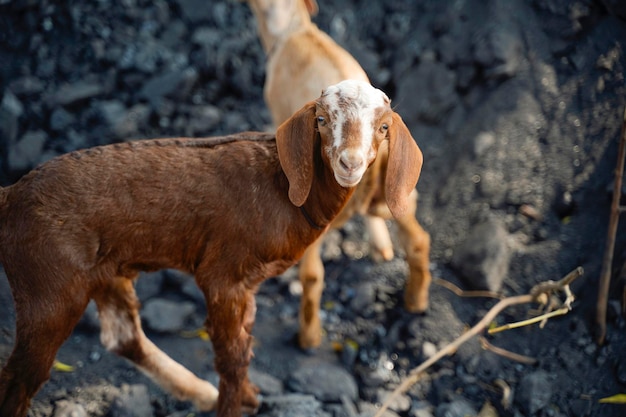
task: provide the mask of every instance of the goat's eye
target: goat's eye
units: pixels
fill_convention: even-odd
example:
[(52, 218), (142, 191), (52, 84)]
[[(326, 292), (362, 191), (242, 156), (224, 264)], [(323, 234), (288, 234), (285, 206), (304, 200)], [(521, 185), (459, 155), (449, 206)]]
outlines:
[(324, 116), (317, 116), (317, 121), (319, 125), (324, 126), (326, 125), (326, 118), (325, 120)]
[(380, 128), (380, 130), (382, 133), (387, 132), (387, 131), (389, 127), (387, 123), (383, 123)]

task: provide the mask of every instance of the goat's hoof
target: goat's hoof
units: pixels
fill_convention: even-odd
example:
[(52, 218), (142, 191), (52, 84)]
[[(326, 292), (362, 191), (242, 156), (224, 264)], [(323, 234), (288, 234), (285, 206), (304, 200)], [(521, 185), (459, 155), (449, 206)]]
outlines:
[(213, 385), (206, 381), (202, 381), (203, 389), (201, 390), (199, 395), (192, 399), (192, 402), (197, 410), (204, 412), (212, 411), (216, 408), (219, 394), (217, 389)]
[(416, 303), (407, 301), (405, 301), (405, 310), (411, 313), (422, 315), (426, 315), (426, 313), (428, 309), (428, 302), (420, 302)]
[(321, 331), (305, 331), (301, 329), (298, 335), (298, 345), (302, 350), (307, 351), (317, 348), (321, 345), (322, 341), (322, 335)]
[[(242, 413), (249, 415), (253, 415), (257, 413), (260, 405), (260, 403), (256, 395), (251, 396), (250, 393), (246, 393), (242, 402)], [(258, 387), (256, 390), (258, 391)]]
[(394, 256), (394, 252), (392, 247), (384, 248), (380, 249), (376, 248), (372, 248), (370, 256), (375, 263), (380, 263), (392, 260)]
[(217, 398), (213, 399), (207, 398), (209, 399), (202, 399), (194, 401), (193, 400), (194, 407), (198, 410), (202, 412), (207, 412), (212, 411), (216, 408), (217, 404)]

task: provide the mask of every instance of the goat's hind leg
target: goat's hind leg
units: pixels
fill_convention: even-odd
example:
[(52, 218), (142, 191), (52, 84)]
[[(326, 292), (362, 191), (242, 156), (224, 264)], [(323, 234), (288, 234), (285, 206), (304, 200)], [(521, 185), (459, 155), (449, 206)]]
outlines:
[(385, 222), (385, 218), (379, 216), (369, 215), (365, 215), (365, 222), (369, 235), (371, 256), (374, 261), (378, 262), (391, 260), (394, 256), (393, 246), (389, 232)]
[(135, 363), (138, 368), (166, 391), (183, 401), (191, 401), (195, 407), (202, 411), (209, 411), (215, 408), (218, 395), (217, 389), (210, 383), (197, 377), (190, 371), (163, 352), (147, 338), (141, 327), (139, 312), (139, 302), (136, 296), (132, 280), (128, 278), (118, 277), (108, 281), (104, 287), (97, 290), (94, 295), (94, 299), (98, 307), (101, 324), (101, 341), (106, 348)]
[(410, 196), (411, 206), (405, 215), (401, 218), (396, 220), (399, 227), (399, 232), (402, 243), (406, 252), (407, 262), (409, 265), (409, 275), (405, 287), (404, 301), (406, 309), (411, 312), (418, 313), (423, 313), (427, 310), (429, 302), (429, 290), (432, 278), (429, 267), (430, 245), (430, 235), (424, 230), (416, 219), (415, 214), (417, 207), (417, 192), (415, 189)]
[[(59, 284), (61, 278), (40, 274), (36, 280), (28, 273), (11, 273), (5, 265), (14, 296), (16, 313), (16, 339), (13, 351), (0, 375), (0, 416), (22, 417), (26, 416), (31, 400), (39, 389), (50, 377), (50, 371), (57, 353), (64, 341), (68, 338), (84, 311), (88, 302), (87, 291), (81, 291), (80, 284), (66, 288)], [(46, 279), (55, 279), (52, 284)], [(73, 282), (79, 282), (80, 278)]]

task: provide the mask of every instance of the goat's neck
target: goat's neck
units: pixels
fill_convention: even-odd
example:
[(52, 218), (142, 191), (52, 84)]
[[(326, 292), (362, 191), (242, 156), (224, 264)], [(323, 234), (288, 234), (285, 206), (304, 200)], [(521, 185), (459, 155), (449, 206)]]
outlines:
[(304, 30), (313, 25), (314, 25), (311, 21), (310, 16), (303, 2), (296, 2), (299, 4), (292, 15), (287, 28), (281, 34), (275, 34), (270, 31), (268, 27), (268, 22), (261, 16), (257, 15), (258, 29), (262, 45), (267, 56), (271, 56), (278, 44), (285, 41), (292, 34), (299, 31)]
[(346, 204), (354, 192), (356, 187), (348, 188), (343, 187), (337, 183), (332, 172), (324, 165), (318, 165), (318, 172), (312, 185), (309, 196), (304, 204), (301, 208), (302, 214), (312, 228), (322, 230), (329, 226)]

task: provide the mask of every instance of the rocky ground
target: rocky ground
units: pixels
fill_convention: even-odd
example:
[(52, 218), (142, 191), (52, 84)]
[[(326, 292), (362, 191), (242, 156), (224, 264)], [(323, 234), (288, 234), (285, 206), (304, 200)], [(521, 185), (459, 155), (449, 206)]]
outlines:
[[(603, 347), (594, 344), (597, 284), (605, 242), (621, 118), (626, 99), (625, 75), (626, 5), (620, 0), (396, 0), (390, 1), (322, 0), (316, 22), (357, 57), (376, 85), (388, 93), (425, 154), (417, 218), (432, 235), (432, 274), (468, 289), (485, 285), (506, 295), (523, 294), (540, 281), (559, 278), (580, 265), (586, 273), (572, 285), (577, 299), (569, 315), (549, 321), (543, 329), (533, 326), (488, 337), (494, 345), (538, 359), (533, 366), (499, 356), (472, 341), (430, 369), (427, 375), (394, 403), (388, 416), (433, 417), (476, 415), (488, 403), (498, 416), (623, 416), (626, 405), (600, 404), (599, 399), (626, 391), (626, 338), (620, 302), (624, 282), (616, 277), (610, 293), (608, 341)], [(269, 128), (269, 112), (262, 101), (264, 57), (246, 2), (219, 0), (100, 0), (89, 2), (0, 0), (0, 184), (9, 185), (38, 163), (77, 148), (139, 138), (174, 136), (201, 136)], [(293, 271), (264, 283), (258, 296), (257, 339), (251, 374), (262, 390), (261, 416), (368, 417), (412, 368), (478, 321), (495, 302), (487, 298), (461, 298), (439, 285), (432, 286), (430, 311), (424, 317), (404, 313), (400, 301), (407, 268), (400, 252), (393, 261), (375, 265), (368, 256), (361, 219), (355, 219), (343, 230), (330, 235), (325, 250), (327, 283), (323, 301), (324, 345), (312, 353), (296, 348), (298, 288)], [(57, 370), (35, 399), (29, 416), (189, 416), (195, 413), (189, 404), (176, 401), (164, 394), (126, 362), (106, 352), (99, 343), (96, 313), (91, 309), (57, 356), (60, 361), (74, 367), (70, 373)], [(149, 275), (138, 283), (147, 333), (162, 348), (202, 377), (215, 380), (210, 344), (195, 333), (204, 319), (204, 305), (191, 279), (171, 271)], [(6, 278), (0, 273), (0, 364), (8, 357), (13, 342), (14, 314)], [(527, 306), (506, 310), (497, 323), (523, 319), (533, 312)], [(617, 272), (625, 260), (625, 243), (619, 232), (614, 267)]]

